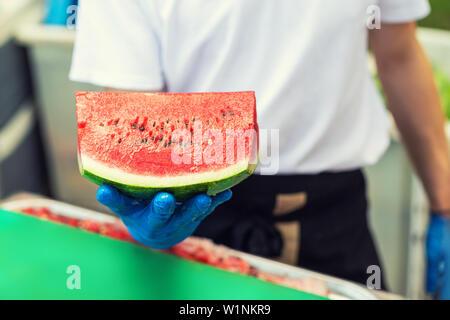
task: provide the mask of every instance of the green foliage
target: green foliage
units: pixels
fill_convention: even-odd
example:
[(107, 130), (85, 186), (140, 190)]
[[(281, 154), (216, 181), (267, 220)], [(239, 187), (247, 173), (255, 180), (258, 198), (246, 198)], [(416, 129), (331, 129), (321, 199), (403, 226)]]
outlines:
[(442, 103), (448, 119), (450, 120), (450, 80), (448, 76), (441, 71), (437, 69), (436, 71), (435, 69), (435, 75), (436, 83), (440, 92), (441, 98)]
[(419, 23), (420, 26), (427, 27), (445, 29), (450, 30), (450, 0), (430, 0), (431, 8), (432, 6), (432, 11), (430, 15)]

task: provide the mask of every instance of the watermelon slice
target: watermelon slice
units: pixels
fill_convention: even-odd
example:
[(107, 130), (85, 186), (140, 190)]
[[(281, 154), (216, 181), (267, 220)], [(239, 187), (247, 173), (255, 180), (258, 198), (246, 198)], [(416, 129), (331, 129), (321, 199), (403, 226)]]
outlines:
[(163, 191), (173, 193), (177, 200), (183, 200), (199, 193), (214, 195), (235, 185), (253, 173), (257, 164), (258, 154), (258, 127), (256, 119), (256, 106), (254, 92), (216, 93), (132, 93), (102, 92), (76, 92), (79, 164), (81, 174), (98, 185), (107, 184), (115, 187), (128, 195), (143, 199), (151, 198), (156, 192)]

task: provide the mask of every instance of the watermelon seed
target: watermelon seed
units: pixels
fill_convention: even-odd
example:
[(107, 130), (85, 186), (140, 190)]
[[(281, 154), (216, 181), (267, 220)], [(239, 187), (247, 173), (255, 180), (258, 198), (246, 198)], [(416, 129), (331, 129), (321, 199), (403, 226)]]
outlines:
[(182, 146), (182, 141), (180, 140), (179, 142), (179, 146)]
[(114, 123), (115, 126), (117, 126), (119, 122), (119, 120), (116, 120)]
[(151, 139), (153, 141), (156, 139), (152, 136)]
[(160, 143), (163, 139), (162, 135), (159, 139)]
[(121, 140), (123, 139), (119, 138), (118, 142), (119, 144), (123, 141)]
[(104, 127), (104, 123), (100, 123), (100, 126), (103, 127)]
[(166, 121), (167, 125), (169, 123), (169, 119), (167, 119)]
[(135, 123), (134, 123), (131, 125), (132, 129), (136, 129), (137, 128), (137, 124)]
[(168, 146), (170, 146), (172, 142), (172, 140), (169, 140), (168, 142)]
[(145, 128), (142, 124), (139, 128), (140, 131), (144, 131), (145, 129)]
[(164, 143), (164, 148), (167, 148), (167, 143), (168, 142)]
[(225, 118), (226, 116), (226, 114), (224, 113), (222, 113), (222, 117)]
[(153, 127), (157, 126), (156, 125), (156, 122), (153, 122)]
[(141, 142), (142, 144), (146, 144), (148, 141), (148, 139), (146, 138), (142, 139)]
[(185, 125), (186, 128), (188, 128), (188, 122), (186, 122)]
[(234, 114), (232, 110), (229, 110), (228, 113), (230, 116), (233, 116)]

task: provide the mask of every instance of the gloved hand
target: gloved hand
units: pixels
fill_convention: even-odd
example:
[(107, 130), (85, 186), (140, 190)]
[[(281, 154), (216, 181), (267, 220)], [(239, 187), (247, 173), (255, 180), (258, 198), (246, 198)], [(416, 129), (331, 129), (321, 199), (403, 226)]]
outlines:
[(426, 277), (427, 285), (427, 291), (438, 299), (446, 300), (450, 299), (450, 219), (434, 213), (432, 212), (426, 241), (427, 259), (427, 273)]
[(149, 202), (139, 200), (130, 198), (122, 194), (114, 188), (106, 185), (99, 187), (97, 194), (97, 200), (101, 203), (106, 206), (119, 216), (135, 240), (150, 247), (158, 249), (166, 249), (182, 241), (191, 235), (202, 221), (219, 205), (231, 198), (231, 191), (227, 190), (213, 197), (202, 194), (196, 196), (180, 204), (176, 202), (174, 196), (168, 193), (159, 193)]

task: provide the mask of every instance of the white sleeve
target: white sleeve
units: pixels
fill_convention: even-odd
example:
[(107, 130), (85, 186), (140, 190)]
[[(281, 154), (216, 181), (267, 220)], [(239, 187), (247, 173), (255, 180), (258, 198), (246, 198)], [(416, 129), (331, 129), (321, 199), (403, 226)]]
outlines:
[(389, 23), (404, 23), (419, 20), (427, 16), (430, 12), (430, 6), (428, 0), (378, 0), (379, 5), (381, 10), (381, 18), (382, 22)]
[(74, 81), (85, 82), (105, 87), (129, 90), (159, 90), (163, 88), (164, 82), (160, 60), (160, 46), (159, 41), (150, 12), (150, 8), (146, 6), (139, 0), (80, 0), (77, 15), (77, 31), (69, 78)]

